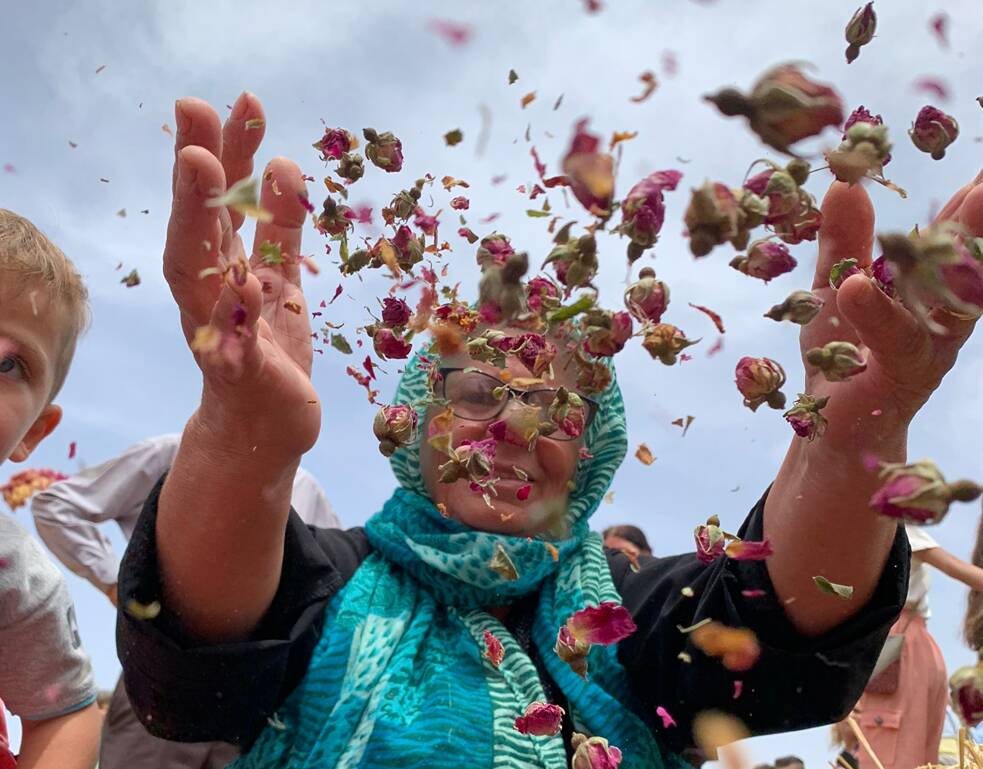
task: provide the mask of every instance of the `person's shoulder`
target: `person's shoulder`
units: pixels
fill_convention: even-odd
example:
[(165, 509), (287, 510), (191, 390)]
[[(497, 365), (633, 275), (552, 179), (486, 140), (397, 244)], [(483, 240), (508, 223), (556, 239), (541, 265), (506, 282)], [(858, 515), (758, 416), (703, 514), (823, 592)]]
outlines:
[(10, 516), (0, 513), (0, 625), (24, 615), (49, 602), (63, 582), (61, 573), (26, 529)]

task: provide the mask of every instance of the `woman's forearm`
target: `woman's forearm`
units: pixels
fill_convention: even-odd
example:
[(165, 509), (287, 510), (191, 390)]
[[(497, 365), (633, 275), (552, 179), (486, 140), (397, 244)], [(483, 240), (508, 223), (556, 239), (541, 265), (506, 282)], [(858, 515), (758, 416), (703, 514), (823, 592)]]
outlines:
[(22, 741), (17, 763), (18, 769), (91, 769), (95, 766), (98, 754), (99, 737), (102, 723), (102, 715), (96, 705), (92, 704), (84, 709), (59, 717), (38, 721), (22, 720)]
[[(864, 464), (874, 457), (883, 461), (904, 461), (906, 453), (907, 424), (904, 420), (872, 415), (847, 428), (831, 423), (825, 436), (812, 442), (794, 438), (765, 505), (765, 535), (771, 542), (775, 552), (766, 562), (779, 599), (785, 602), (787, 615), (798, 629), (809, 636), (823, 633), (858, 612), (872, 595), (880, 577), (897, 530), (897, 522), (878, 515), (869, 507), (869, 499), (880, 484), (877, 473)], [(822, 575), (833, 582), (854, 587), (853, 597), (849, 601), (819, 591), (812, 578)]]
[(269, 606), (277, 588), (281, 571), (284, 533), (289, 511), (293, 479), (301, 459), (279, 454), (269, 438), (272, 432), (260, 430), (247, 419), (212, 419), (200, 410), (188, 421), (179, 450), (160, 496), (156, 528), (157, 546), (165, 604), (180, 616), (187, 630), (206, 641), (224, 641), (244, 638), (256, 627)]

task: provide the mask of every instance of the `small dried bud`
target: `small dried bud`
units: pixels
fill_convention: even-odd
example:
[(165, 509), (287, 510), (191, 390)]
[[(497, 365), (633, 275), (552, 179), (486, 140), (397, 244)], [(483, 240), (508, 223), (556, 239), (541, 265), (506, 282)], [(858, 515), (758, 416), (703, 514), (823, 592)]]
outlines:
[(400, 140), (390, 132), (378, 133), (373, 129), (365, 128), (362, 133), (367, 142), (365, 153), (369, 160), (376, 166), (387, 172), (393, 173), (401, 170), (403, 163), (402, 145)]
[(822, 436), (828, 426), (828, 422), (820, 412), (828, 403), (829, 397), (812, 398), (804, 394), (799, 394), (791, 409), (785, 412), (783, 416), (789, 423), (797, 435), (810, 441)]
[(391, 328), (400, 328), (408, 323), (412, 313), (410, 307), (404, 300), (392, 297), (385, 297), (382, 301), (383, 305), (382, 310), (382, 320), (385, 325)]
[(866, 370), (867, 363), (857, 348), (852, 343), (841, 341), (828, 342), (823, 348), (812, 348), (806, 352), (806, 359), (809, 363), (822, 371), (827, 381), (844, 381)]
[(724, 554), (726, 543), (725, 536), (721, 528), (718, 516), (711, 516), (704, 525), (697, 526), (693, 533), (696, 544), (696, 553), (698, 560), (702, 563), (707, 564), (712, 562)]
[(765, 402), (773, 409), (785, 408), (786, 399), (780, 388), (785, 384), (786, 376), (780, 364), (770, 358), (755, 358), (744, 356), (738, 363), (735, 370), (735, 379), (738, 390), (744, 396), (744, 405), (754, 411)]
[(507, 236), (503, 234), (494, 233), (482, 238), (476, 255), (478, 264), (484, 269), (489, 266), (494, 265), (503, 266), (507, 258), (515, 253)]
[(407, 359), (412, 350), (412, 345), (399, 336), (391, 329), (384, 326), (370, 326), (365, 329), (372, 336), (374, 350), (381, 359)]
[(332, 197), (328, 196), (324, 202), (322, 212), (317, 216), (316, 226), (319, 231), (328, 235), (337, 236), (350, 230), (353, 226), (353, 221), (358, 217), (351, 208), (345, 205), (337, 203)]
[(404, 405), (383, 406), (377, 413), (373, 421), (373, 431), (380, 444), (380, 452), (385, 456), (391, 456), (398, 448), (408, 445), (416, 440), (417, 413), (412, 407)]
[(574, 732), (571, 744), (574, 749), (574, 755), (570, 762), (571, 769), (618, 769), (622, 759), (622, 751), (615, 746), (611, 746), (605, 738), (597, 736), (589, 737), (583, 734)]
[(662, 281), (657, 278), (654, 271), (650, 268), (644, 268), (639, 274), (639, 279), (627, 289), (624, 296), (625, 305), (630, 313), (638, 320), (643, 323), (647, 321), (658, 323), (668, 306), (670, 299), (669, 287)]
[(346, 153), (358, 146), (358, 139), (348, 131), (341, 128), (326, 129), (324, 136), (319, 141), (314, 143), (313, 147), (321, 153), (321, 159), (325, 161), (340, 159)]
[(576, 393), (569, 391), (563, 387), (559, 387), (556, 395), (548, 410), (549, 419), (563, 434), (574, 438), (579, 437), (584, 431), (589, 413), (587, 403)]
[(684, 221), (689, 234), (691, 251), (696, 257), (707, 256), (715, 246), (725, 243), (738, 236), (739, 203), (737, 197), (726, 185), (707, 181), (700, 188), (692, 190), (691, 198), (684, 216)]
[(674, 365), (677, 360), (678, 354), (688, 347), (697, 343), (700, 339), (688, 340), (680, 329), (673, 325), (665, 323), (659, 323), (648, 328), (645, 334), (642, 345), (651, 356), (666, 365)]
[(953, 117), (932, 106), (925, 106), (919, 112), (909, 132), (913, 144), (920, 150), (931, 155), (933, 159), (938, 160), (942, 159), (948, 146), (954, 142), (959, 134), (958, 124)]
[(560, 303), (560, 290), (553, 281), (544, 276), (538, 276), (528, 281), (526, 288), (526, 302), (529, 310), (539, 314), (556, 309)]
[(778, 321), (786, 320), (801, 325), (806, 325), (818, 315), (824, 305), (823, 299), (809, 291), (799, 290), (793, 292), (780, 304), (774, 306), (763, 316)]
[(569, 289), (590, 286), (598, 268), (596, 242), (593, 235), (589, 233), (577, 238), (568, 240), (554, 247), (544, 264), (553, 264), (559, 282)]
[(730, 263), (731, 267), (751, 277), (757, 278), (767, 282), (776, 277), (791, 271), (797, 264), (796, 260), (789, 254), (788, 248), (785, 244), (768, 240), (758, 240), (750, 245), (746, 256), (736, 256)]
[(845, 30), (845, 38), (848, 45), (846, 52), (846, 61), (851, 64), (859, 55), (861, 47), (871, 42), (875, 34), (877, 21), (876, 14), (873, 9), (873, 2), (870, 2), (856, 11), (848, 23)]
[(829, 278), (829, 284), (831, 288), (838, 289), (846, 279), (854, 275), (863, 273), (858, 266), (858, 260), (854, 258), (848, 258), (840, 261), (833, 265), (830, 271)]
[(952, 501), (972, 501), (979, 497), (983, 490), (973, 482), (964, 481), (948, 484), (938, 467), (928, 459), (910, 464), (883, 464), (879, 475), (884, 482), (871, 498), (870, 505), (874, 510), (883, 515), (919, 525), (939, 523), (945, 517)]
[(350, 183), (358, 181), (364, 174), (364, 164), (362, 155), (358, 153), (345, 153), (341, 156), (337, 171), (338, 175)]
[(983, 722), (983, 662), (979, 662), (975, 665), (962, 667), (956, 670), (949, 680), (950, 702), (963, 724), (970, 729)]
[(804, 185), (808, 180), (811, 170), (811, 164), (806, 160), (802, 158), (793, 158), (787, 164), (785, 170), (799, 186)]
[(586, 312), (582, 317), (584, 339), (583, 344), (584, 350), (597, 357), (610, 357), (623, 349), (633, 332), (633, 325), (631, 317), (626, 311), (613, 312), (596, 308)]
[(643, 248), (651, 247), (657, 242), (665, 217), (664, 190), (674, 191), (683, 175), (679, 171), (669, 170), (652, 173), (632, 187), (622, 204), (622, 222), (616, 230), (629, 237), (632, 243)]

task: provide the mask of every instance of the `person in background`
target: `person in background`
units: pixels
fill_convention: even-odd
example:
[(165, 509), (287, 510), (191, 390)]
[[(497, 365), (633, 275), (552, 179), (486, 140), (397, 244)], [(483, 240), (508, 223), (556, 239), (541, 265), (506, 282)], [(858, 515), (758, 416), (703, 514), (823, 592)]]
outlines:
[[(857, 706), (859, 725), (885, 769), (904, 769), (938, 762), (939, 745), (945, 721), (948, 692), (947, 674), (941, 651), (928, 630), (926, 622), (931, 616), (928, 598), (932, 567), (971, 588), (970, 605), (979, 613), (966, 615), (967, 639), (972, 626), (975, 640), (983, 624), (978, 600), (973, 600), (983, 589), (983, 568), (975, 563), (983, 560), (981, 543), (977, 542), (973, 563), (966, 562), (941, 547), (921, 526), (905, 525), (912, 553), (907, 601), (901, 616), (892, 628), (891, 635), (903, 635), (899, 657), (871, 680)], [(857, 753), (860, 769), (873, 769), (876, 765), (866, 750), (862, 749)]]
[[(65, 580), (41, 548), (13, 517), (0, 513), (0, 696), (11, 712), (21, 718), (22, 736), (16, 765), (21, 769), (91, 769), (95, 764), (100, 721), (90, 660), (82, 645)], [(66, 255), (28, 220), (8, 210), (0, 209), (0, 462), (24, 462), (61, 421), (62, 409), (54, 402), (68, 373), (78, 339), (88, 322), (87, 290), (80, 276)], [(15, 762), (0, 718), (0, 766), (9, 767)]]
[[(128, 540), (131, 536), (146, 499), (161, 477), (169, 470), (180, 444), (180, 434), (167, 434), (147, 439), (130, 447), (117, 457), (50, 486), (33, 497), (32, 512), (38, 533), (47, 546), (69, 570), (88, 581), (107, 596), (115, 608), (117, 602), (117, 580), (119, 561), (108, 538), (97, 525), (114, 520)], [(110, 697), (103, 727), (99, 769), (216, 769), (224, 766), (238, 755), (236, 748), (226, 743), (180, 744), (156, 738), (149, 734), (134, 714), (121, 679)], [(339, 528), (339, 522), (318, 482), (309, 472), (299, 468), (293, 485), (292, 504), (305, 524), (322, 528)]]
[(605, 529), (602, 534), (604, 546), (625, 552), (631, 556), (645, 555), (652, 556), (652, 550), (643, 531), (639, 527), (629, 524), (613, 525)]
[(775, 759), (773, 765), (775, 769), (805, 769), (803, 761), (799, 757), (792, 755), (791, 755)]

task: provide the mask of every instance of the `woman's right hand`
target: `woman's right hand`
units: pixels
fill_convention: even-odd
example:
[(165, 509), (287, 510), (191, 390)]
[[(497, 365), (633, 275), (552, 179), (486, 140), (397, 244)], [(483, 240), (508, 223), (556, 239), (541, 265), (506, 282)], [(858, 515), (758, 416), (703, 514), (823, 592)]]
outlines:
[[(260, 207), (274, 215), (271, 222), (258, 222), (248, 261), (251, 269), (243, 285), (237, 285), (231, 273), (199, 277), (203, 270), (246, 258), (240, 231), (244, 215), (231, 208), (206, 206), (206, 202), (253, 173), (253, 159), (265, 134), (265, 115), (257, 97), (245, 91), (237, 100), (223, 128), (215, 110), (206, 102), (191, 98), (180, 99), (175, 106), (177, 130), (173, 179), (173, 200), (164, 255), (164, 274), (180, 310), (183, 331), (190, 346), (200, 328), (210, 325), (233, 343), (223, 348), (234, 353), (194, 352), (203, 376), (202, 404), (195, 418), (210, 433), (250, 452), (261, 446), (264, 457), (293, 461), (314, 445), (320, 428), (320, 402), (310, 381), (312, 358), (311, 330), (297, 259), (306, 212), (300, 198), (308, 196), (300, 169), (294, 162), (278, 156), (269, 163), (261, 179)], [(285, 260), (279, 265), (266, 264), (260, 246), (278, 242)]]

